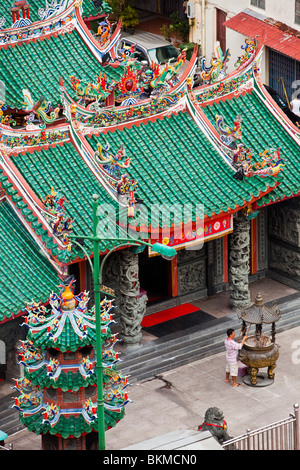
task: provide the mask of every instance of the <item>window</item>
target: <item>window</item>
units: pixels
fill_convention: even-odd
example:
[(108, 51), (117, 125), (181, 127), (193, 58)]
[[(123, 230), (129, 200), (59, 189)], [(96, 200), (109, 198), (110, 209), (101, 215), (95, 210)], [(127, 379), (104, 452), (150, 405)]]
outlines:
[(158, 62), (160, 63), (158, 64), (163, 64), (171, 60), (171, 62), (175, 62), (179, 54), (178, 50), (171, 44), (169, 45), (168, 45), (151, 49), (148, 50), (149, 58), (150, 56), (151, 61)]
[(295, 0), (295, 23), (300, 24), (300, 0)]
[(251, 5), (256, 6), (260, 8), (265, 9), (265, 0), (251, 0)]

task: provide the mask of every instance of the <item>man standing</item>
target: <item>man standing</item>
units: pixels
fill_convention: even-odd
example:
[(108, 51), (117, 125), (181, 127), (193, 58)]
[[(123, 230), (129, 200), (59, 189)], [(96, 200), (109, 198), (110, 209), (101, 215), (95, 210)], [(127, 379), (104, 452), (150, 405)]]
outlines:
[(291, 101), (290, 106), (291, 104), (291, 109), (293, 113), (300, 117), (300, 99), (296, 98), (295, 98)]
[(226, 357), (226, 375), (225, 382), (230, 382), (230, 375), (232, 378), (233, 386), (236, 387), (240, 385), (236, 381), (238, 373), (238, 351), (243, 347), (244, 343), (248, 336), (244, 336), (240, 344), (234, 341), (235, 333), (234, 329), (227, 329), (227, 338), (225, 339)]

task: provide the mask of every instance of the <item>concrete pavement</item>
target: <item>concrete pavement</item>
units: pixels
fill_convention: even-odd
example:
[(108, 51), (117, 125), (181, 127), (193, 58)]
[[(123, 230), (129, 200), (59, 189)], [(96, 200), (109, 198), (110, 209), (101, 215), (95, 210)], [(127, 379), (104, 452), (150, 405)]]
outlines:
[[(275, 379), (273, 385), (257, 388), (244, 384), (241, 377), (237, 378), (241, 386), (236, 388), (225, 382), (225, 352), (197, 361), (165, 373), (159, 378), (152, 378), (133, 384), (129, 390), (129, 396), (133, 403), (126, 405), (126, 416), (117, 426), (106, 433), (106, 450), (119, 450), (143, 441), (175, 430), (186, 429), (194, 430), (203, 422), (205, 411), (211, 406), (217, 406), (223, 411), (230, 435), (237, 436), (244, 433), (247, 428), (255, 429), (287, 417), (293, 410), (293, 405), (300, 402), (300, 326), (277, 334), (276, 341), (280, 347), (280, 354), (275, 371)], [(14, 450), (39, 450), (41, 443), (40, 437), (25, 430), (8, 437), (6, 444), (12, 443)]]

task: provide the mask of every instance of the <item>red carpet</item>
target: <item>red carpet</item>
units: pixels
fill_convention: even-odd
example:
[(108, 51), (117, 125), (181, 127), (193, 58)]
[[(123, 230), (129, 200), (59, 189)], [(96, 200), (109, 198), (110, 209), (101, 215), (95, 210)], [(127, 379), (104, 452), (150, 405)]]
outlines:
[(187, 314), (189, 314), (199, 310), (199, 308), (189, 303), (187, 303), (182, 305), (167, 309), (147, 316), (143, 318), (141, 325), (146, 328), (155, 325), (177, 318)]

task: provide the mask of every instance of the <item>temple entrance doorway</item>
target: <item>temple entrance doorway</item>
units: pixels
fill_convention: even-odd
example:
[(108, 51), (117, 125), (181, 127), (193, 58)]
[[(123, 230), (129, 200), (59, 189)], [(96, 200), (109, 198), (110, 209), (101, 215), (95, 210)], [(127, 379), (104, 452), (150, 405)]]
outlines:
[(141, 293), (146, 293), (148, 298), (148, 305), (157, 302), (163, 301), (165, 298), (170, 296), (170, 262), (160, 256), (148, 256), (148, 251), (144, 249), (144, 252), (139, 254), (139, 273)]

